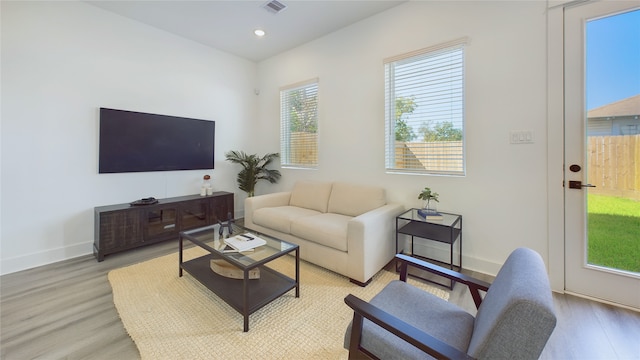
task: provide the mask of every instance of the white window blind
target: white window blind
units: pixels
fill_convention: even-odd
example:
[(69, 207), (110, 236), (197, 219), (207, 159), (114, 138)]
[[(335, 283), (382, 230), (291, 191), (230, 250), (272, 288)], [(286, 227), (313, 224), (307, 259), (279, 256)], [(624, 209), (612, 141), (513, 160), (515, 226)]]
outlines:
[(282, 166), (295, 167), (314, 168), (318, 166), (318, 97), (318, 79), (315, 79), (281, 88), (280, 94), (281, 104), (281, 158)]
[(464, 48), (466, 38), (452, 42), (417, 51), (385, 60), (385, 140), (386, 166), (387, 170), (393, 172), (412, 172), (419, 173), (461, 175), (465, 175), (464, 122)]

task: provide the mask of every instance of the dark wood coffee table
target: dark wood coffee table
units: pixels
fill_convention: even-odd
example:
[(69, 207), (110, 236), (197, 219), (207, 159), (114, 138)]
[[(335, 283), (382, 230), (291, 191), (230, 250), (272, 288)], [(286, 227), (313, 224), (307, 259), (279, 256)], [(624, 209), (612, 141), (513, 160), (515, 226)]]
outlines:
[[(179, 276), (182, 277), (184, 270), (204, 285), (228, 304), (244, 316), (244, 332), (249, 331), (249, 315), (261, 308), (282, 295), (295, 288), (295, 297), (299, 298), (299, 246), (245, 228), (235, 224), (230, 224), (234, 235), (250, 232), (265, 240), (268, 244), (255, 248), (254, 252), (232, 253), (224, 253), (220, 250), (224, 247), (219, 236), (220, 225), (214, 225), (181, 232), (179, 240)], [(295, 251), (295, 280), (266, 266), (267, 263)], [(231, 264), (243, 272), (243, 279), (234, 279), (217, 274), (211, 269), (210, 264), (211, 259), (221, 259)], [(183, 261), (183, 255), (185, 240), (207, 250), (208, 254), (188, 261)], [(260, 277), (256, 279), (249, 279), (249, 272), (256, 268), (260, 269)], [(225, 234), (229, 234), (226, 227)]]

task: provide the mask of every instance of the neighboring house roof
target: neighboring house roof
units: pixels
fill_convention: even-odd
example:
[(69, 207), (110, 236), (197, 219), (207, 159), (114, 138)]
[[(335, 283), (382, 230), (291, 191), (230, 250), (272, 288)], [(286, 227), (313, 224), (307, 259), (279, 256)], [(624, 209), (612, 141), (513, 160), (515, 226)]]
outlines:
[(634, 96), (605, 105), (588, 111), (587, 118), (599, 118), (614, 117), (629, 116), (640, 115), (640, 94)]

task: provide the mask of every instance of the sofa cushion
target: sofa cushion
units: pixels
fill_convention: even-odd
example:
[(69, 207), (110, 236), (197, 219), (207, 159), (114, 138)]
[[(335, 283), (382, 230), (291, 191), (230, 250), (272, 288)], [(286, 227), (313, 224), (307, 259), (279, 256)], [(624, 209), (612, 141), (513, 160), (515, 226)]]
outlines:
[(291, 221), (297, 218), (311, 216), (320, 214), (320, 212), (299, 207), (291, 206), (281, 206), (277, 207), (273, 207), (261, 208), (254, 211), (253, 216), (253, 223), (265, 227), (285, 233), (290, 233), (291, 231), (290, 225)]
[(385, 190), (381, 187), (357, 185), (335, 182), (332, 187), (327, 210), (330, 213), (335, 213), (354, 217), (382, 206), (386, 204), (386, 197)]
[(292, 220), (291, 227), (291, 234), (293, 235), (316, 243), (343, 251), (347, 251), (347, 231), (348, 223), (353, 217), (336, 214), (326, 213), (312, 216), (300, 217)]
[(289, 205), (318, 211), (323, 213), (327, 212), (327, 205), (332, 186), (332, 184), (328, 182), (299, 181), (295, 185), (292, 191)]

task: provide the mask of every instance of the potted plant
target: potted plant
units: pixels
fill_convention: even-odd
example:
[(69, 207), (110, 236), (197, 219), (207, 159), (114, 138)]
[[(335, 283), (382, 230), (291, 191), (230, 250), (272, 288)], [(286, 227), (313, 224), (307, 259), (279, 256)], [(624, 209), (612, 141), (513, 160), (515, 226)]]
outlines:
[(239, 189), (246, 192), (248, 197), (254, 196), (255, 186), (258, 180), (266, 180), (271, 183), (275, 183), (281, 178), (281, 173), (277, 170), (268, 169), (267, 167), (274, 159), (279, 158), (279, 153), (269, 153), (260, 158), (257, 154), (249, 155), (242, 151), (230, 151), (225, 154), (226, 160), (240, 165), (244, 168), (237, 174), (237, 181)]
[(426, 203), (424, 208), (429, 211), (431, 211), (436, 212), (437, 210), (435, 204), (431, 202), (439, 202), (438, 198), (439, 194), (431, 191), (430, 187), (425, 187), (419, 195), (418, 198), (425, 201)]

